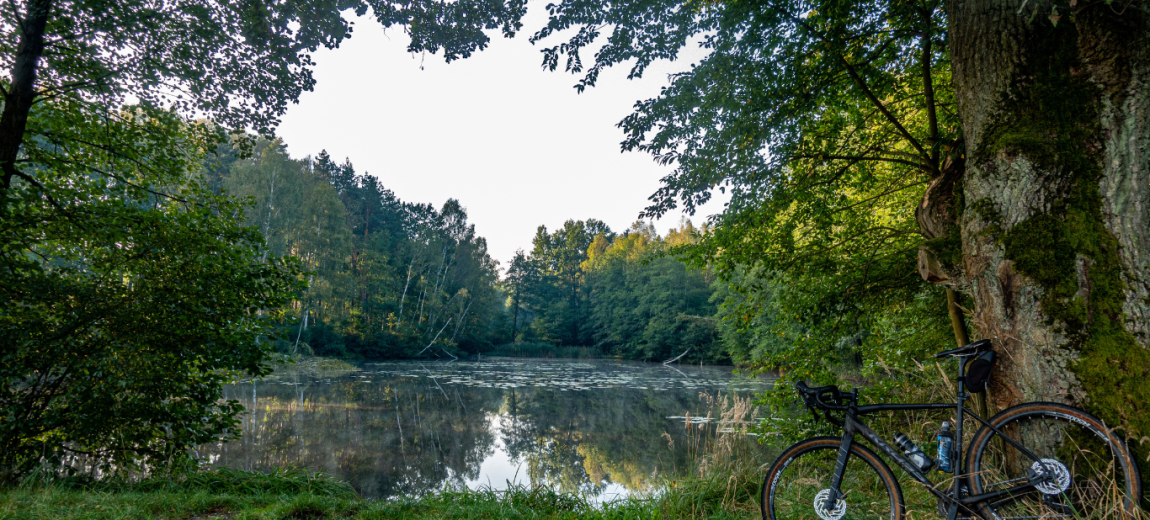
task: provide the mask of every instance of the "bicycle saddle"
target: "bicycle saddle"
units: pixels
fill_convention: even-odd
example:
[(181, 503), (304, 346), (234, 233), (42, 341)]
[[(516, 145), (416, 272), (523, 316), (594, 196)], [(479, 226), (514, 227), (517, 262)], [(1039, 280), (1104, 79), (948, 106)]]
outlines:
[(970, 343), (962, 347), (943, 351), (935, 354), (935, 358), (958, 357), (965, 357), (973, 355), (990, 348), (991, 344), (991, 340), (985, 339)]

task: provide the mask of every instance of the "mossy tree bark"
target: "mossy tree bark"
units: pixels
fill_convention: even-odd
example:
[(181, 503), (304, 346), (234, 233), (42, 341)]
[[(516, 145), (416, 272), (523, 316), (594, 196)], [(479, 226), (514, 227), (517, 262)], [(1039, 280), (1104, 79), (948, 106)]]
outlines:
[(1100, 1), (1078, 1), (1072, 14), (1064, 12), (1056, 25), (1049, 20), (1050, 5), (1032, 19), (1033, 2), (1022, 10), (1022, 0), (953, 0), (948, 3), (954, 80), (966, 151), (958, 217), (962, 240), (962, 271), (949, 282), (973, 298), (972, 324), (979, 337), (993, 339), (1001, 355), (991, 392), (998, 409), (1032, 399), (1074, 403), (1139, 437), (1150, 435), (1150, 151), (1150, 16), (1146, 2), (1135, 2), (1122, 12)]

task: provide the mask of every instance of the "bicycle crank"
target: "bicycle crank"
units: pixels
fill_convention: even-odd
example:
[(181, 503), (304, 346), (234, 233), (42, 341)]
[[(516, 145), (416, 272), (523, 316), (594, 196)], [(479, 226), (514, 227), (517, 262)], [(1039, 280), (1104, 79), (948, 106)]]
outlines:
[[(937, 500), (939, 514), (941, 518), (947, 518), (951, 502), (950, 502), (939, 497)], [(978, 518), (975, 516), (971, 516), (960, 506), (956, 520), (972, 520)], [(968, 494), (969, 490), (965, 484), (961, 487), (964, 494)], [(951, 490), (947, 490), (944, 494), (948, 497), (953, 497), (953, 493)]]

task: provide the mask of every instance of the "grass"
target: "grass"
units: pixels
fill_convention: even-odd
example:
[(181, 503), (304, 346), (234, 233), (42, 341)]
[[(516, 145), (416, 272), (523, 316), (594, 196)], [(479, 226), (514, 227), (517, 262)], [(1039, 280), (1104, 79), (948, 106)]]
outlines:
[[(350, 494), (337, 482), (329, 480), (329, 485), (311, 486), (286, 487), (280, 482), (262, 482), (265, 477), (258, 474), (243, 474), (246, 485), (239, 486), (210, 484), (219, 472), (201, 473), (201, 482), (148, 480), (136, 485), (78, 487), (56, 484), (38, 484), (0, 490), (0, 519), (57, 520), (200, 519), (399, 519), (408, 520), (431, 519), (697, 519), (710, 518), (722, 520), (754, 518), (747, 508), (730, 509), (725, 503), (730, 491), (717, 479), (693, 479), (668, 488), (659, 498), (623, 500), (596, 507), (580, 496), (558, 493), (548, 488), (515, 487), (507, 491), (478, 490), (444, 491), (420, 497), (408, 497), (383, 501), (367, 501)], [(242, 472), (226, 472), (221, 480), (234, 480)]]
[(563, 346), (545, 342), (519, 342), (496, 346), (492, 351), (486, 352), (482, 355), (496, 357), (545, 358), (571, 358), (582, 359), (601, 358), (605, 357), (599, 350), (592, 347), (576, 346)]

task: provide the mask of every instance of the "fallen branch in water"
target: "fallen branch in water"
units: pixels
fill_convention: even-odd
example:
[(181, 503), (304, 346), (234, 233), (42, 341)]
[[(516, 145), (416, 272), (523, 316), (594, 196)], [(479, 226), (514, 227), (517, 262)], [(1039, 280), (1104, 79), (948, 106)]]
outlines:
[(431, 347), (435, 342), (446, 327), (448, 325), (451, 323), (452, 319), (449, 319), (440, 330), (429, 344), (429, 345), (419, 352), (416, 356), (420, 355)]
[(691, 348), (688, 348), (685, 352), (674, 358), (667, 360), (662, 363), (665, 365), (667, 365), (680, 359), (690, 352)]

